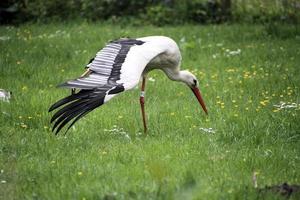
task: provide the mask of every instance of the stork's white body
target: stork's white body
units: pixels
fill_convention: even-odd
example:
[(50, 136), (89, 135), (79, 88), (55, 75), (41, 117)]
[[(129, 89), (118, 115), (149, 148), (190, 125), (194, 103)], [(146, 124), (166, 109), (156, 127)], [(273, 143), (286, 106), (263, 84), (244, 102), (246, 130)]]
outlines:
[(141, 76), (145, 76), (148, 72), (154, 69), (161, 69), (167, 74), (169, 78), (173, 78), (172, 74), (175, 74), (179, 72), (179, 70), (181, 59), (181, 54), (179, 48), (174, 40), (170, 38), (163, 36), (150, 36), (136, 39), (145, 42), (142, 46), (132, 46), (126, 58), (121, 71), (121, 77), (119, 82), (124, 82), (125, 89), (130, 89), (138, 84), (139, 80)]
[[(57, 111), (52, 118), (51, 122), (55, 121), (53, 130), (57, 127), (56, 134), (66, 124), (70, 121), (73, 120), (69, 128), (80, 118), (109, 100), (121, 92), (134, 88), (138, 84), (141, 77), (143, 77), (143, 82), (142, 91), (144, 91), (145, 77), (150, 70), (157, 69), (161, 69), (172, 80), (184, 82), (191, 88), (205, 111), (207, 112), (197, 87), (198, 83), (196, 77), (188, 71), (180, 71), (181, 55), (179, 48), (173, 39), (163, 36), (152, 36), (133, 39), (121, 39), (109, 42), (103, 49), (102, 48), (87, 66), (89, 73), (74, 80), (70, 80), (60, 86), (64, 87), (81, 89), (78, 93), (69, 96), (57, 102), (50, 107), (49, 112), (64, 105), (64, 107)], [(143, 94), (141, 102), (145, 129), (146, 131)]]

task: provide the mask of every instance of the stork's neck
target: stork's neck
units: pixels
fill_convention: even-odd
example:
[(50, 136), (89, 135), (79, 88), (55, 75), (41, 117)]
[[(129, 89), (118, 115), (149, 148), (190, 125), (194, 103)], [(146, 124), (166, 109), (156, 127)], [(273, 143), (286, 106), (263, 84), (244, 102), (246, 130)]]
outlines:
[(179, 81), (183, 82), (184, 81), (184, 77), (182, 71), (177, 70), (173, 70), (169, 68), (167, 68), (163, 69), (163, 70), (168, 77), (170, 79), (174, 81)]

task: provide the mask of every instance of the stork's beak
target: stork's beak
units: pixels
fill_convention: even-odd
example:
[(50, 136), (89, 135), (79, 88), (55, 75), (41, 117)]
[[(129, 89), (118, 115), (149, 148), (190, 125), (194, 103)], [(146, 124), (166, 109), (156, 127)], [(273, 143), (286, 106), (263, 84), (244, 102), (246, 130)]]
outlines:
[(205, 105), (204, 101), (202, 97), (199, 89), (197, 88), (199, 87), (193, 87), (191, 88), (194, 94), (202, 107), (205, 113), (208, 114), (208, 112)]

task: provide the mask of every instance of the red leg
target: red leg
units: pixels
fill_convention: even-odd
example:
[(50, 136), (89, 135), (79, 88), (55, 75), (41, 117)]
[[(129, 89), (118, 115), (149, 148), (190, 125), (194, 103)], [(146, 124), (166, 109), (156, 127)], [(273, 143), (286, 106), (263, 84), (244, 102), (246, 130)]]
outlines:
[(144, 131), (146, 134), (147, 130), (146, 119), (144, 106), (145, 100), (144, 101), (145, 91), (145, 87), (146, 79), (147, 78), (143, 77), (142, 85), (141, 89), (140, 100), (142, 115), (143, 119)]

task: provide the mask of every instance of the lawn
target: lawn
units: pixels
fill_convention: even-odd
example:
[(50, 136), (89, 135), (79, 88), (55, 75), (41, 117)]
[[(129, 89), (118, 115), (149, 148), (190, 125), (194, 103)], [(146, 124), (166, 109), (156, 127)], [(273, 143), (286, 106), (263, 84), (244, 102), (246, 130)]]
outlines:
[[(259, 25), (217, 25), (201, 26), (189, 25), (174, 27), (141, 27), (103, 24), (97, 23), (74, 22), (65, 24), (28, 24), (17, 27), (7, 26), (0, 27), (0, 88), (12, 91), (11, 102), (0, 101), (0, 199), (253, 199), (257, 198), (282, 199), (278, 194), (258, 192), (253, 183), (253, 174), (256, 174), (258, 188), (286, 183), (291, 184), (300, 184), (300, 60), (300, 28), (290, 25), (279, 27), (266, 27)], [(171, 37), (179, 44), (183, 58), (182, 68), (190, 70), (198, 77), (203, 97), (207, 104), (209, 115), (206, 116), (191, 92), (185, 85), (170, 81), (161, 71), (154, 71), (149, 74), (146, 91), (146, 109), (148, 117), (148, 135), (144, 136), (139, 103), (139, 88), (135, 89), (122, 94), (80, 120), (68, 133), (56, 136), (51, 132), (49, 106), (60, 98), (70, 94), (69, 90), (56, 88), (57, 84), (76, 77), (83, 73), (85, 65), (107, 41), (121, 37), (140, 37), (148, 35), (165, 35)], [(295, 199), (299, 198), (299, 194), (291, 197)]]

